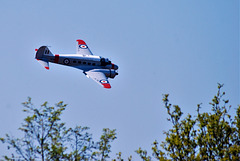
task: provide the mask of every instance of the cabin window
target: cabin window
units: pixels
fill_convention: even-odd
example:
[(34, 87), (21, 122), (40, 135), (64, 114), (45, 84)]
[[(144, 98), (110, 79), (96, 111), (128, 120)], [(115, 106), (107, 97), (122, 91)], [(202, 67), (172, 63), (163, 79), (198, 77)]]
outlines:
[(88, 65), (91, 65), (91, 63), (88, 63)]
[(75, 59), (73, 62), (74, 63), (76, 63)]
[(86, 64), (86, 62), (83, 62), (83, 64)]
[(81, 61), (78, 61), (79, 64), (81, 64)]
[(97, 64), (93, 63), (91, 64), (94, 66)]

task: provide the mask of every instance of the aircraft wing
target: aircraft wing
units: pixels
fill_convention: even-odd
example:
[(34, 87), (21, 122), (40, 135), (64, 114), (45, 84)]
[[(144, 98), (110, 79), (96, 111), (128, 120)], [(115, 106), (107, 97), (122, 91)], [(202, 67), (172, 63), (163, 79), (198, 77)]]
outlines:
[(110, 86), (109, 82), (106, 77), (105, 74), (100, 71), (97, 71), (92, 70), (85, 72), (87, 75), (88, 76), (98, 83), (99, 84), (103, 86), (105, 88), (109, 88), (107, 89), (111, 88), (111, 84)]
[(76, 54), (83, 55), (94, 55), (92, 53), (85, 42), (86, 41), (80, 40), (76, 40), (77, 42), (77, 50)]

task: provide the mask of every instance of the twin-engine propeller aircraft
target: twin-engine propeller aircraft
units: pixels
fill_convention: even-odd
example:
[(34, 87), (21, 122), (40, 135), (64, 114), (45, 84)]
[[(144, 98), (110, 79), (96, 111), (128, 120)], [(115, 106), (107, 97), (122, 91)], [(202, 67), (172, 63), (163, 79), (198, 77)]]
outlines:
[(45, 67), (48, 71), (49, 69), (49, 62), (55, 63), (68, 66), (77, 68), (83, 70), (83, 72), (89, 79), (89, 77), (105, 88), (111, 88), (111, 86), (109, 83), (108, 78), (113, 78), (118, 74), (116, 70), (118, 69), (118, 66), (112, 63), (106, 58), (105, 58), (98, 56), (93, 55), (86, 43), (82, 40), (77, 40), (77, 50), (76, 54), (63, 54), (59, 55), (57, 54), (55, 55), (51, 53), (47, 46), (42, 46), (38, 49), (36, 49), (36, 55), (35, 57), (41, 65)]

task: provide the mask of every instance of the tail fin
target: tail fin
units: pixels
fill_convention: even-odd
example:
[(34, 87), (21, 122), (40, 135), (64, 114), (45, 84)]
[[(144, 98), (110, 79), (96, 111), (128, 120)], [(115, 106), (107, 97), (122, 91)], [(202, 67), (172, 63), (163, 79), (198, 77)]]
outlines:
[(48, 48), (47, 46), (42, 46), (37, 50), (35, 58), (38, 59), (42, 60), (47, 59), (47, 56), (54, 56)]
[(39, 63), (43, 66), (48, 70), (49, 70), (48, 56), (54, 56), (48, 48), (49, 47), (43, 46), (39, 48), (36, 53), (35, 59), (37, 59)]

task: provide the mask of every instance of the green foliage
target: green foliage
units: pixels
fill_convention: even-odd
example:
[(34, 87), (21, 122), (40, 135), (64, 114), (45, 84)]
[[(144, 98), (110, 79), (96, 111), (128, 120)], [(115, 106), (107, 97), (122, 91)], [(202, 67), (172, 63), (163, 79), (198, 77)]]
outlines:
[(75, 129), (70, 128), (70, 133), (68, 137), (68, 143), (72, 149), (72, 150), (69, 155), (69, 160), (88, 160), (92, 158), (92, 154), (91, 156), (92, 150), (96, 149), (96, 143), (94, 143), (92, 139), (92, 135), (87, 132), (84, 131), (86, 131), (90, 128), (86, 127), (77, 126), (77, 127), (73, 128)]
[[(40, 108), (35, 108), (31, 101), (31, 98), (27, 98), (29, 99), (23, 103), (24, 108), (23, 112), (27, 113), (28, 115), (24, 120), (24, 122), (19, 129), (24, 133), (24, 137), (20, 139), (18, 138), (11, 137), (8, 135), (5, 136), (7, 137), (1, 141), (9, 144), (9, 149), (12, 148), (16, 150), (17, 155), (12, 154), (12, 156), (16, 157), (20, 159), (29, 160), (33, 160), (37, 158), (42, 158), (43, 161), (46, 158), (53, 159), (57, 159), (64, 158), (64, 152), (67, 148), (62, 145), (62, 139), (64, 138), (63, 131), (67, 131), (64, 123), (59, 123), (60, 117), (64, 109), (65, 111), (66, 104), (63, 104), (63, 102), (60, 102), (54, 107), (47, 106), (47, 102), (43, 103)], [(6, 155), (5, 158), (9, 158)]]
[(220, 92), (223, 85), (219, 84), (217, 93), (212, 100), (211, 104), (211, 113), (204, 112), (200, 114), (201, 103), (197, 107), (197, 116), (193, 117), (189, 114), (183, 119), (181, 119), (182, 114), (180, 106), (170, 104), (168, 99), (168, 95), (164, 95), (163, 101), (167, 110), (169, 116), (168, 120), (173, 124), (172, 129), (164, 133), (166, 136), (165, 140), (160, 146), (156, 140), (153, 144), (152, 151), (152, 156), (153, 157), (147, 155), (147, 151), (145, 151), (140, 148), (136, 151), (143, 160), (147, 161), (152, 160), (152, 157), (159, 160), (240, 160), (240, 107), (239, 105), (236, 111), (236, 115), (233, 120), (229, 113), (231, 106), (227, 106), (228, 100), (222, 99), (226, 92)]
[[(117, 155), (117, 159), (112, 159), (112, 161), (124, 161), (124, 159), (122, 157), (122, 153), (120, 152), (115, 155)], [(130, 156), (129, 158), (128, 156), (128, 161), (132, 161), (132, 156)]]
[[(168, 121), (172, 123), (172, 128), (165, 132), (166, 137), (164, 141), (160, 144), (155, 140), (152, 145), (152, 150), (151, 154), (141, 148), (136, 151), (140, 158), (145, 161), (157, 160), (161, 161), (176, 160), (223, 160), (240, 160), (240, 105), (236, 110), (236, 114), (233, 118), (229, 113), (231, 106), (227, 106), (229, 101), (223, 99), (225, 92), (221, 92), (223, 85), (219, 84), (217, 93), (210, 102), (211, 112), (200, 112), (201, 104), (197, 105), (197, 115), (193, 116), (189, 114), (183, 119), (183, 113), (178, 105), (173, 105), (169, 103), (168, 94), (164, 95), (163, 101), (169, 117)], [(105, 161), (110, 158), (111, 148), (111, 144), (116, 138), (116, 130), (111, 130), (107, 128), (103, 129), (103, 133), (97, 143), (93, 142), (92, 135), (87, 132), (89, 128), (87, 127), (76, 126), (75, 128), (67, 128), (65, 123), (61, 122), (61, 115), (67, 105), (62, 102), (60, 102), (53, 107), (46, 102), (39, 108), (35, 108), (29, 97), (27, 101), (23, 103), (24, 109), (23, 111), (28, 114), (19, 130), (23, 132), (24, 138), (16, 138), (7, 134), (5, 138), (0, 138), (0, 142), (8, 144), (7, 148), (16, 150), (9, 156), (4, 156), (4, 160), (23, 160), (27, 161), (42, 160), (53, 160), (86, 161), (90, 160)], [(112, 161), (123, 161), (122, 154), (123, 153), (119, 152), (116, 159), (112, 159)], [(132, 161), (131, 155), (127, 161)]]
[(24, 136), (23, 138), (17, 138), (10, 136), (7, 133), (5, 138), (0, 138), (0, 142), (8, 144), (7, 149), (14, 149), (16, 152), (12, 152), (11, 156), (4, 156), (4, 160), (23, 160), (27, 161), (42, 160), (68, 160), (72, 161), (93, 160), (101, 160), (96, 157), (100, 157), (102, 161), (109, 157), (110, 150), (111, 146), (110, 143), (116, 139), (116, 135), (115, 130), (104, 129), (104, 132), (99, 142), (94, 143), (92, 139), (92, 135), (86, 131), (90, 128), (86, 127), (77, 126), (74, 128), (67, 128), (65, 123), (61, 122), (61, 114), (65, 109), (67, 105), (62, 102), (57, 103), (54, 107), (48, 105), (47, 101), (39, 108), (34, 107), (31, 101), (31, 98), (28, 98), (28, 100), (22, 104), (24, 107), (23, 112), (27, 113), (28, 116), (24, 119), (22, 126), (18, 129), (23, 132)]
[(111, 147), (110, 143), (116, 139), (117, 139), (116, 135), (116, 131), (115, 129), (113, 130), (107, 129), (109, 128), (104, 128), (103, 131), (103, 133), (101, 137), (100, 136), (100, 141), (98, 143), (98, 151), (97, 151), (92, 154), (98, 158), (97, 160), (105, 161), (108, 157), (109, 159), (109, 154), (111, 151)]
[(141, 159), (143, 159), (145, 161), (150, 161), (151, 159), (151, 157), (147, 155), (147, 151), (146, 150), (142, 150), (140, 147), (136, 152), (137, 153), (140, 155)]

